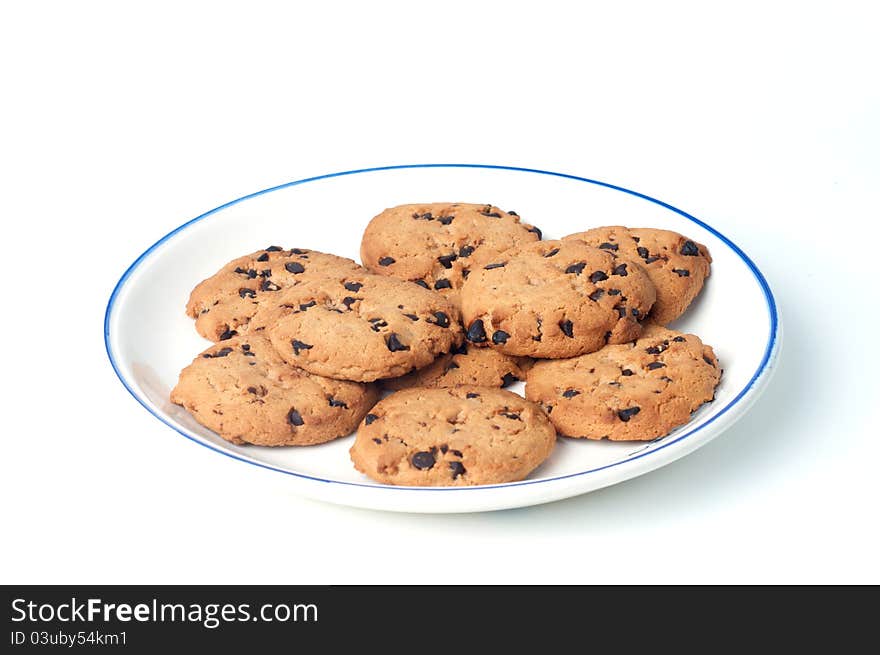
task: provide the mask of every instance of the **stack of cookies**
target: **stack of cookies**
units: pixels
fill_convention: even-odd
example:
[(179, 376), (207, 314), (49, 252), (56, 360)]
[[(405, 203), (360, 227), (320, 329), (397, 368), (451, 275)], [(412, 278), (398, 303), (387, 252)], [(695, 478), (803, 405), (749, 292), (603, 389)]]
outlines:
[[(663, 327), (684, 312), (702, 288), (712, 262), (706, 247), (672, 231), (605, 226), (549, 242), (516, 214), (491, 205), (436, 203), (398, 206), (380, 213), (367, 225), (361, 245), (362, 266), (349, 259), (305, 249), (271, 247), (234, 260), (194, 289), (186, 308), (201, 335), (215, 342), (183, 370), (171, 396), (201, 423), (232, 443), (268, 446), (302, 446), (322, 443), (358, 431), (349, 454), (357, 470), (387, 485), (452, 486), (502, 483), (523, 479), (551, 455), (557, 437), (620, 440), (652, 440), (687, 422), (695, 409), (712, 399), (722, 371), (712, 350), (696, 337)], [(501, 388), (517, 380), (526, 380), (525, 398)]]

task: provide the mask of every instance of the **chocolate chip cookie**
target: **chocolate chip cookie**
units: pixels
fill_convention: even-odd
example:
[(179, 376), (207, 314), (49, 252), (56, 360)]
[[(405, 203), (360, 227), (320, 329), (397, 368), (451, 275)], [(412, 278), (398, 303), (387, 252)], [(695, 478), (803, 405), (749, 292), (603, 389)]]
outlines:
[(521, 480), (547, 459), (555, 446), (556, 432), (545, 414), (538, 406), (513, 393), (499, 389), (465, 386), (445, 389), (409, 389), (395, 393), (379, 402), (363, 420), (350, 453), (355, 468), (378, 482), (397, 485), (428, 486), (458, 486), (492, 484)]
[(654, 322), (665, 325), (677, 318), (684, 312), (703, 287), (704, 282), (710, 271), (711, 257), (706, 247), (675, 232), (659, 229), (611, 226), (597, 228), (563, 237), (566, 239), (576, 239), (598, 248), (638, 261), (656, 288), (657, 298), (648, 318)]
[(298, 248), (288, 250), (273, 245), (263, 250), (238, 258), (227, 264), (215, 274), (200, 283), (192, 290), (185, 312), (196, 321), (196, 330), (204, 337), (213, 341), (220, 341), (245, 332), (250, 319), (256, 312), (262, 301), (269, 300), (281, 290), (326, 275), (343, 275), (364, 270), (359, 265), (349, 259), (330, 254)]
[(442, 296), (407, 282), (364, 272), (302, 284), (279, 293), (271, 304), (266, 303), (252, 319), (251, 332), (264, 331), (283, 358), (289, 363), (319, 375), (362, 382), (403, 375), (432, 363), (437, 356), (456, 347), (462, 339), (459, 310)]
[(492, 387), (504, 387), (518, 380), (524, 380), (526, 372), (533, 362), (530, 358), (508, 356), (494, 349), (469, 347), (467, 343), (463, 343), (451, 352), (440, 356), (430, 365), (402, 377), (383, 380), (383, 386), (388, 389), (397, 390), (415, 387), (442, 388), (469, 385)]
[(665, 435), (674, 428), (685, 423), (699, 406), (712, 400), (721, 376), (721, 370), (713, 350), (694, 335), (684, 334), (650, 323), (644, 329), (641, 337), (633, 343), (607, 346), (597, 352), (569, 359), (537, 362), (527, 375), (526, 397), (542, 405), (560, 434), (572, 437), (618, 440), (650, 440)]
[(492, 205), (457, 203), (405, 204), (387, 209), (372, 219), (364, 233), (361, 246), (361, 262), (374, 273), (410, 281), (429, 289), (435, 290), (457, 303), (458, 291), (471, 270), (503, 250), (540, 240), (541, 234), (539, 229), (522, 222), (516, 212), (506, 212)]
[(509, 355), (545, 358), (563, 358), (594, 351), (609, 343), (622, 343), (637, 338), (641, 330), (641, 324), (655, 300), (655, 289), (639, 264), (608, 250), (594, 248), (578, 240), (542, 241), (502, 253), (470, 274), (462, 287), (461, 300), (468, 342), (479, 345), (490, 345)]
[(330, 379), (311, 374), (287, 364), (278, 354), (267, 338), (260, 335), (234, 337), (209, 347), (181, 372), (179, 380), (171, 394), (171, 401), (186, 408), (198, 422), (234, 444), (252, 444), (268, 446), (312, 445), (350, 434), (379, 397), (376, 385)]

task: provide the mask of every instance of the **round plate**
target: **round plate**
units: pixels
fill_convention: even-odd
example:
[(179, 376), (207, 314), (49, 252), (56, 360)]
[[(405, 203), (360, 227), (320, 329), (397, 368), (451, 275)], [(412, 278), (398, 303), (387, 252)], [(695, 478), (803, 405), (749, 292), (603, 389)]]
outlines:
[[(781, 332), (775, 302), (765, 278), (741, 249), (711, 226), (663, 202), (614, 185), (570, 175), (530, 169), (486, 165), (428, 164), (362, 169), (304, 179), (261, 191), (222, 205), (182, 225), (151, 246), (125, 272), (110, 297), (105, 318), (105, 341), (110, 362), (125, 387), (156, 418), (198, 444), (244, 462), (286, 474), (294, 489), (305, 496), (355, 506), (407, 512), (470, 512), (527, 506), (578, 495), (646, 473), (690, 453), (727, 429), (749, 408), (770, 379), (780, 346)], [(231, 259), (272, 244), (320, 250), (358, 259), (360, 237), (369, 220), (384, 208), (405, 203), (439, 201), (489, 203), (517, 211), (525, 221), (539, 226), (550, 239), (603, 224), (673, 229), (707, 245), (713, 257), (712, 274), (694, 305), (671, 327), (696, 334), (713, 347), (725, 372), (714, 401), (700, 408), (689, 423), (665, 437), (646, 443), (613, 443), (561, 438), (551, 458), (522, 482), (490, 486), (451, 488), (394, 487), (375, 484), (354, 469), (348, 455), (353, 436), (318, 446), (299, 448), (268, 448), (232, 445), (198, 424), (183, 408), (171, 404), (168, 397), (179, 373), (209, 343), (199, 337), (183, 309), (191, 289)], [(522, 382), (510, 388), (522, 393)]]

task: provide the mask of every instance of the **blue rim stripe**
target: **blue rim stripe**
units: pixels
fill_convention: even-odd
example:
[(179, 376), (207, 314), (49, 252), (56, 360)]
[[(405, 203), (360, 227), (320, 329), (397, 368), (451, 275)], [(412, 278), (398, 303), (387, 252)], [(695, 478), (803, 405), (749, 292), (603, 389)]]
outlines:
[[(582, 476), (625, 464), (656, 453), (695, 434), (715, 421), (726, 413), (743, 398), (767, 370), (778, 340), (778, 313), (775, 299), (765, 278), (755, 264), (736, 244), (705, 222), (667, 203), (644, 194), (613, 184), (568, 174), (530, 168), (485, 164), (444, 164), (430, 163), (381, 166), (333, 173), (296, 180), (252, 193), (223, 204), (184, 223), (161, 238), (144, 251), (125, 271), (113, 289), (105, 311), (104, 328), (105, 348), (113, 370), (125, 388), (151, 415), (189, 440), (223, 455), (255, 466), (304, 479), (334, 484), (397, 491), (423, 491), (456, 492), (504, 488), (552, 482)], [(129, 385), (120, 372), (110, 346), (109, 322), (117, 295), (126, 281), (142, 261), (158, 247), (185, 228), (222, 210), (247, 200), (279, 190), (315, 181), (357, 174), (392, 170), (424, 168), (463, 168), (505, 170), (553, 176), (587, 183), (632, 195), (663, 207), (697, 224), (721, 240), (740, 257), (752, 273), (764, 293), (770, 319), (770, 334), (761, 362), (749, 381), (727, 405), (703, 424), (656, 448), (623, 460), (584, 471), (548, 478), (495, 485), (468, 487), (409, 487), (371, 484), (324, 479), (283, 469), (239, 456), (193, 437), (155, 412)]]

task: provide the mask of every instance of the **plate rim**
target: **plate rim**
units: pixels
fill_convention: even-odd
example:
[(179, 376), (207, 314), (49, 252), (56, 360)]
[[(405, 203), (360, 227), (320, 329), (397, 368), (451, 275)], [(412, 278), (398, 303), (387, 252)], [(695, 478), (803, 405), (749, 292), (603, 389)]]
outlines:
[[(269, 187), (226, 202), (183, 223), (154, 242), (131, 263), (116, 283), (107, 302), (104, 319), (104, 338), (105, 350), (114, 372), (123, 386), (138, 403), (160, 422), (194, 443), (241, 462), (309, 481), (353, 487), (409, 492), (465, 492), (498, 490), (557, 482), (586, 476), (626, 465), (658, 453), (703, 431), (743, 402), (753, 392), (760, 388), (756, 385), (766, 374), (771, 373), (779, 349), (781, 324), (776, 300), (764, 275), (748, 255), (729, 238), (702, 220), (664, 201), (618, 185), (586, 177), (534, 168), (491, 164), (459, 163), (415, 163), (353, 169), (304, 178)], [(673, 212), (698, 225), (718, 238), (742, 260), (758, 283), (766, 302), (770, 323), (768, 339), (759, 365), (747, 383), (724, 407), (702, 424), (653, 449), (618, 461), (582, 471), (546, 478), (489, 485), (458, 487), (434, 487), (400, 486), (329, 479), (292, 471), (242, 456), (201, 440), (187, 433), (155, 411), (132, 388), (119, 369), (111, 343), (110, 324), (119, 294), (135, 270), (161, 245), (188, 227), (236, 204), (280, 190), (316, 181), (364, 173), (425, 168), (457, 168), (510, 171), (552, 176), (590, 184), (621, 192), (653, 203)], [(627, 474), (620, 481), (633, 477)]]

